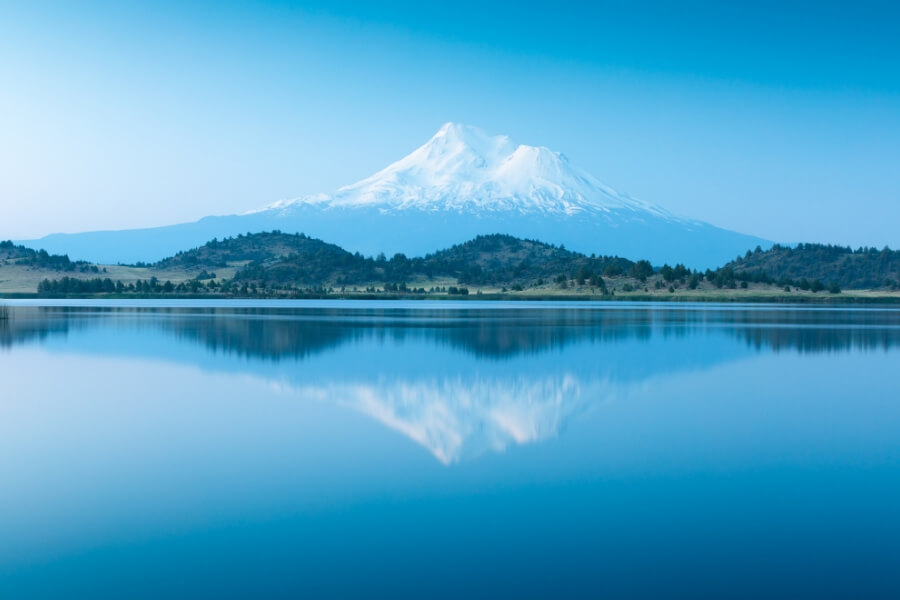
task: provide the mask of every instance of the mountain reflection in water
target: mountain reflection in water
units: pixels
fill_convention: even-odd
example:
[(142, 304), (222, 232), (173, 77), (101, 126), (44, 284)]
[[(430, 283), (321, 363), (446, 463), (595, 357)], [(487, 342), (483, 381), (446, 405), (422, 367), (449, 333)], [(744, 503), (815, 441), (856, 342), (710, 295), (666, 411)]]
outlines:
[(212, 307), (16, 306), (10, 320), (0, 321), (0, 348), (37, 343), (47, 348), (176, 361), (214, 371), (248, 373), (304, 400), (336, 403), (358, 411), (417, 442), (444, 464), (556, 436), (573, 415), (592, 409), (624, 389), (661, 375), (706, 368), (759, 353), (786, 351), (805, 353), (889, 350), (900, 343), (900, 311), (885, 309), (839, 309), (706, 306), (575, 305), (564, 307), (511, 306), (434, 308), (427, 306), (335, 306)]

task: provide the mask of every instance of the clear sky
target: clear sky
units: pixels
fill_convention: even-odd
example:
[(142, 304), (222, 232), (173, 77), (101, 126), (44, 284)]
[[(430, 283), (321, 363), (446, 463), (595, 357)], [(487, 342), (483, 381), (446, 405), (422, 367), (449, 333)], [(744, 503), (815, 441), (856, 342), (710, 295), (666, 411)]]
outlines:
[(252, 209), (280, 199), (327, 191), (363, 178), (421, 145), (446, 121), (460, 121), (525, 143), (559, 150), (611, 186), (684, 215), (778, 241), (810, 241), (900, 247), (900, 9), (896, 3), (684, 2), (415, 2), (146, 2), (0, 2), (0, 238), (25, 238), (56, 232), (160, 225)]

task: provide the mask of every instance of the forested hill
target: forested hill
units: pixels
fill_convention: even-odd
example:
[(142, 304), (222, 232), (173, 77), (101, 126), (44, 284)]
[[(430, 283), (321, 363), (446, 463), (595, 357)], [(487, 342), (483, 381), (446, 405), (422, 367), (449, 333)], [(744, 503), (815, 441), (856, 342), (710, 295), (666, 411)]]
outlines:
[(340, 264), (340, 257), (353, 256), (338, 246), (300, 234), (285, 234), (278, 231), (240, 235), (219, 240), (214, 239), (200, 247), (178, 253), (151, 266), (157, 268), (191, 268), (213, 269), (255, 263), (261, 264), (295, 255), (310, 259), (323, 254), (324, 261)]
[[(555, 246), (505, 235), (480, 236), (468, 242), (422, 257), (409, 258), (404, 255), (365, 257), (347, 252), (333, 245), (301, 235), (282, 234), (276, 232), (217, 243), (221, 250), (223, 244), (227, 247), (236, 242), (244, 249), (257, 248), (258, 236), (265, 235), (267, 243), (278, 249), (278, 254), (262, 254), (244, 266), (235, 276), (235, 281), (314, 284), (330, 283), (341, 285), (380, 281), (398, 283), (421, 277), (451, 277), (464, 284), (528, 284), (562, 275), (568, 278), (593, 279), (599, 287), (602, 275), (615, 276), (629, 271), (636, 265), (632, 261), (615, 257), (590, 257)], [(247, 254), (231, 254), (242, 258)]]
[(532, 240), (525, 240), (506, 235), (477, 236), (472, 240), (429, 255), (422, 259), (414, 259), (411, 263), (419, 270), (427, 274), (438, 274), (456, 277), (462, 283), (510, 283), (523, 280), (550, 279), (562, 273), (571, 278), (597, 276), (614, 276), (629, 272), (635, 263), (629, 260), (617, 257), (591, 257), (559, 247)]
[(820, 280), (826, 284), (834, 282), (844, 289), (865, 289), (876, 288), (897, 289), (900, 285), (900, 251), (887, 249), (861, 248), (854, 250), (848, 247), (816, 244), (800, 244), (795, 247), (776, 245), (764, 252), (759, 248), (724, 266), (739, 274), (749, 276), (753, 280), (770, 280), (774, 282), (788, 280)]
[(86, 271), (98, 272), (97, 267), (83, 261), (73, 261), (66, 255), (49, 254), (46, 250), (36, 250), (15, 244), (11, 241), (0, 241), (0, 264), (7, 265), (13, 264), (35, 268), (63, 272)]

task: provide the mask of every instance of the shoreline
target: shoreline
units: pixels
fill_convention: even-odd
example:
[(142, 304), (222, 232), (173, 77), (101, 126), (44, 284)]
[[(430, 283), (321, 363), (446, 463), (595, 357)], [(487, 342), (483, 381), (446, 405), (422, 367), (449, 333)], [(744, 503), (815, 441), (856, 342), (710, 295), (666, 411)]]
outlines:
[(295, 296), (218, 295), (202, 294), (88, 294), (44, 295), (33, 293), (0, 293), (0, 302), (7, 300), (144, 300), (167, 301), (187, 300), (238, 301), (279, 301), (326, 300), (385, 301), (448, 302), (570, 302), (574, 303), (629, 302), (660, 304), (682, 303), (715, 304), (792, 304), (815, 305), (851, 305), (855, 304), (900, 305), (900, 295), (857, 295), (850, 291), (835, 295), (824, 293), (820, 296), (800, 295), (795, 296), (760, 294), (618, 294), (610, 295), (588, 294), (536, 294), (480, 293), (466, 295), (366, 293), (354, 294), (303, 294)]

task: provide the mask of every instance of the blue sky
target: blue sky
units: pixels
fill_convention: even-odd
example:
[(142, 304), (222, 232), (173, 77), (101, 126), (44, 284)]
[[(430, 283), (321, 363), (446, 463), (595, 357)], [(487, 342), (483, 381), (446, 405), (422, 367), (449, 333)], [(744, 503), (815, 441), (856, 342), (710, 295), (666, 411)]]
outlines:
[(55, 232), (160, 225), (255, 208), (280, 199), (330, 190), (365, 177), (423, 143), (447, 120), (461, 121), (524, 143), (560, 150), (613, 187), (682, 214), (778, 241), (814, 241), (900, 247), (900, 42), (896, 33), (900, 10), (890, 3), (678, 2), (569, 3), (401, 2), (84, 3), (0, 2), (0, 210), (0, 237), (24, 238)]

